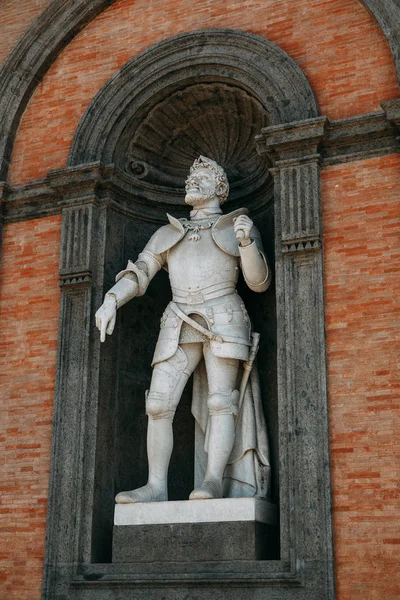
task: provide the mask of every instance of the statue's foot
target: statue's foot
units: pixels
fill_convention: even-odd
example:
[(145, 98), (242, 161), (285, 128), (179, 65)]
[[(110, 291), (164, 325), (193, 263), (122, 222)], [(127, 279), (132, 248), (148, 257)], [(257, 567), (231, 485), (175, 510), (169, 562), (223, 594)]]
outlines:
[(200, 487), (193, 490), (189, 497), (190, 500), (207, 499), (213, 499), (222, 498), (222, 484), (216, 482), (211, 480), (205, 480)]
[(164, 490), (155, 489), (154, 487), (149, 484), (131, 491), (125, 491), (118, 493), (114, 501), (119, 504), (125, 504), (143, 502), (157, 502), (168, 501), (167, 492)]

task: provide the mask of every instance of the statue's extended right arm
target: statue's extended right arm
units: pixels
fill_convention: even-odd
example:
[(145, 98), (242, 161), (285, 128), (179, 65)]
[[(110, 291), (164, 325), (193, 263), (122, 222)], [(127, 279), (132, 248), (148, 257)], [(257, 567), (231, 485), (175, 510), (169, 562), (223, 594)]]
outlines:
[(165, 258), (161, 255), (157, 255), (148, 250), (147, 246), (139, 256), (137, 262), (128, 261), (127, 268), (116, 275), (116, 284), (106, 293), (103, 304), (96, 313), (96, 325), (100, 332), (101, 343), (105, 341), (106, 334), (111, 335), (115, 326), (117, 309), (135, 297), (144, 295), (151, 280), (158, 271), (162, 268)]

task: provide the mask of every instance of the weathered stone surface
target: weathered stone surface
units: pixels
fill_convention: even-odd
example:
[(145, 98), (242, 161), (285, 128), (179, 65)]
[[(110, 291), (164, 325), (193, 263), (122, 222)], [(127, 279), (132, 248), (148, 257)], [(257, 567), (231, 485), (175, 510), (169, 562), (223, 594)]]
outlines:
[(276, 557), (276, 536), (275, 527), (255, 521), (243, 522), (199, 523), (177, 523), (166, 525), (142, 525), (114, 527), (113, 540), (113, 563), (140, 562), (174, 562), (209, 561), (259, 560)]
[[(3, 67), (0, 79), (0, 121), (3, 125), (3, 132), (0, 145), (0, 178), (6, 179), (11, 152), (20, 117), (38, 83), (59, 52), (89, 21), (116, 0), (76, 0), (73, 4), (68, 0), (54, 0), (32, 25), (16, 46)], [(400, 12), (397, 0), (362, 0), (363, 4), (368, 8), (375, 17), (389, 42), (399, 77), (400, 79)]]
[[(303, 73), (298, 66), (282, 49), (261, 37), (244, 32), (225, 29), (211, 29), (181, 34), (158, 43), (125, 64), (116, 75), (103, 86), (89, 106), (78, 127), (71, 147), (68, 164), (73, 165), (101, 160), (107, 164), (113, 162), (119, 166), (126, 165), (127, 149), (149, 108), (149, 96), (153, 107), (172, 97), (175, 91), (182, 90), (186, 87), (200, 84), (205, 78), (217, 85), (228, 80), (238, 95), (242, 89), (252, 90), (247, 95), (251, 103), (258, 105), (257, 113), (265, 111), (271, 124), (286, 123), (316, 117), (318, 113), (317, 105), (312, 89)], [(212, 144), (211, 137), (223, 135), (224, 126), (210, 128), (210, 140), (207, 144)], [(197, 146), (193, 151), (192, 161), (200, 153), (207, 155), (208, 147)], [(150, 75), (146, 78), (140, 77), (145, 70)], [(187, 105), (188, 100), (182, 100), (183, 107)], [(226, 86), (220, 89), (221, 94)]]
[(209, 500), (196, 500), (125, 504), (116, 504), (114, 515), (114, 526), (184, 523), (213, 523), (235, 521), (256, 521), (268, 524), (277, 524), (277, 513), (276, 506), (265, 500), (253, 498), (224, 498)]

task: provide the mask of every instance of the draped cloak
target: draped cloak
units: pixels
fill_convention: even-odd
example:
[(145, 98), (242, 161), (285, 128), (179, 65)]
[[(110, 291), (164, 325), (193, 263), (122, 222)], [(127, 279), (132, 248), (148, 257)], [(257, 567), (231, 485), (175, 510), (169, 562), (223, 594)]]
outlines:
[[(257, 366), (255, 362), (251, 372), (240, 410), (236, 418), (235, 440), (233, 449), (224, 473), (223, 486), (223, 497), (252, 497), (265, 498), (269, 495), (271, 474), (266, 424), (261, 401), (261, 390)], [(207, 454), (209, 447), (209, 415), (207, 405), (208, 386), (204, 360), (202, 360), (194, 373), (192, 407), (192, 413), (196, 422), (195, 445), (195, 487), (200, 486), (204, 478), (207, 460)], [(239, 376), (244, 370), (240, 369)]]

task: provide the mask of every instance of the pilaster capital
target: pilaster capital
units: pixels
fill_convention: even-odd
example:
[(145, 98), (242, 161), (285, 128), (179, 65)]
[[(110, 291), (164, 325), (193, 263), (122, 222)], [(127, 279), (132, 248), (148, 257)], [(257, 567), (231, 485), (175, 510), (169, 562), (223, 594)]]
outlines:
[(91, 285), (93, 255), (95, 247), (94, 233), (95, 225), (95, 209), (92, 205), (88, 204), (64, 209), (63, 214), (61, 238), (59, 271), (60, 285), (65, 292), (66, 289)]
[(274, 167), (295, 166), (307, 162), (318, 162), (320, 156), (319, 151), (319, 147), (321, 142), (325, 137), (328, 120), (327, 117), (316, 117), (316, 118), (285, 124), (270, 126), (262, 129), (260, 134), (255, 137), (259, 154), (267, 154)]

